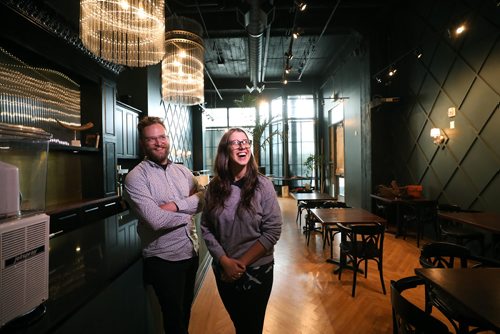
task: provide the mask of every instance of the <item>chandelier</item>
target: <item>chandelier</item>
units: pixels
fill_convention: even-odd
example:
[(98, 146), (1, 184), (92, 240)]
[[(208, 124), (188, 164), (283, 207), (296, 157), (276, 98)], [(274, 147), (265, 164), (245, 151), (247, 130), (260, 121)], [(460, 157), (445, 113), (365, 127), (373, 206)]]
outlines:
[(159, 63), (164, 56), (165, 0), (80, 0), (80, 37), (84, 45), (94, 54), (113, 63), (134, 67), (142, 67)]
[(164, 101), (183, 105), (194, 105), (204, 103), (204, 50), (203, 41), (201, 37), (202, 28), (197, 22), (187, 18), (174, 16), (167, 19), (166, 25), (165, 46), (165, 56), (162, 62), (162, 98)]

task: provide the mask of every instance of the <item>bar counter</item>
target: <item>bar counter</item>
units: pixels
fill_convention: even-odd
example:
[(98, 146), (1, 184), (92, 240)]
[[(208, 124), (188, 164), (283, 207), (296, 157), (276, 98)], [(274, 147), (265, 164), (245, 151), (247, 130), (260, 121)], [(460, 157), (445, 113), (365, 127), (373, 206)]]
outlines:
[[(38, 333), (65, 333), (72, 332), (89, 333), (96, 330), (100, 331), (103, 327), (93, 327), (93, 322), (108, 321), (114, 330), (127, 329), (121, 332), (147, 332), (147, 319), (141, 319), (147, 303), (142, 285), (141, 274), (142, 263), (139, 238), (136, 232), (137, 220), (128, 210), (103, 219), (99, 219), (64, 233), (59, 234), (50, 239), (49, 268), (49, 298), (44, 304), (46, 313), (31, 323), (26, 323), (30, 316), (26, 316), (13, 320), (0, 329), (0, 333)], [(117, 313), (123, 317), (120, 323), (116, 323)], [(131, 326), (128, 321), (134, 322)]]

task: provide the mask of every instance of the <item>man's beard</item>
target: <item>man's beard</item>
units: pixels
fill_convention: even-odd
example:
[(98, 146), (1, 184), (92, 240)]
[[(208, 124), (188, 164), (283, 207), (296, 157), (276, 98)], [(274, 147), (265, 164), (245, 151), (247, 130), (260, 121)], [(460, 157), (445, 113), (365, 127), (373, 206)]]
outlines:
[(161, 147), (166, 149), (165, 150), (165, 151), (161, 153), (157, 151), (154, 149), (149, 150), (148, 155), (148, 159), (152, 161), (161, 165), (166, 163), (169, 151), (169, 147), (166, 145)]

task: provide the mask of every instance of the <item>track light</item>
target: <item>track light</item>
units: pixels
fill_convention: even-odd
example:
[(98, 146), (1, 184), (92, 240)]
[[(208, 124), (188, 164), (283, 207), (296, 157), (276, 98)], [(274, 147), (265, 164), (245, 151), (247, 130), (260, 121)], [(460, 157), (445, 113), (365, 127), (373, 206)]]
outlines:
[(417, 59), (420, 59), (423, 55), (423, 53), (421, 49), (420, 48), (416, 48), (418, 49), (415, 49), (414, 54)]
[(294, 39), (298, 39), (299, 35), (300, 36), (298, 32), (295, 32), (292, 34)]
[(290, 52), (285, 52), (285, 56), (286, 56), (288, 60), (292, 60), (293, 58), (293, 54)]
[(388, 76), (392, 77), (393, 76), (396, 74), (397, 70), (397, 69), (391, 66), (389, 69)]
[(288, 74), (291, 72), (292, 67), (288, 65), (287, 65), (285, 69), (285, 73)]
[(307, 7), (307, 3), (306, 3), (302, 1), (297, 1), (295, 2), (297, 6), (300, 11), (304, 11)]

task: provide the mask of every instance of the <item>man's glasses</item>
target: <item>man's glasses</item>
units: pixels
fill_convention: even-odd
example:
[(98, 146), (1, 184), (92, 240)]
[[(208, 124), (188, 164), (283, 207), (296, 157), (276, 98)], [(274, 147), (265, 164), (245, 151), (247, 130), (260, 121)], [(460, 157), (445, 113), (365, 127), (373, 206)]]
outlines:
[(162, 142), (166, 141), (168, 137), (169, 136), (163, 135), (159, 135), (161, 136), (151, 137), (144, 137), (144, 140), (148, 143), (152, 143), (157, 141)]
[(249, 140), (245, 139), (243, 140), (235, 140), (229, 141), (229, 146), (230, 144), (233, 148), (237, 148), (241, 146), (240, 145), (244, 147), (250, 147), (251, 143), (252, 145), (252, 140)]

